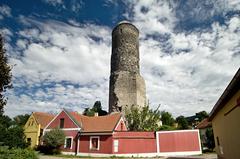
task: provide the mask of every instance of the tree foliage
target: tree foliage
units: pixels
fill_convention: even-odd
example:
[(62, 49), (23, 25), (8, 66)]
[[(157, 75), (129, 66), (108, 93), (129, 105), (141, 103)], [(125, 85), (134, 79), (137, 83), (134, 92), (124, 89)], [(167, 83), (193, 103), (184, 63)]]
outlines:
[(83, 113), (83, 115), (90, 116), (94, 116), (95, 113), (98, 113), (99, 116), (102, 116), (107, 115), (107, 112), (102, 109), (101, 102), (100, 101), (96, 101), (93, 106), (92, 108), (86, 108)]
[(50, 148), (60, 148), (60, 146), (64, 145), (65, 139), (65, 135), (63, 131), (59, 129), (54, 129), (46, 133), (43, 137), (43, 141), (44, 145)]
[(155, 131), (160, 129), (160, 111), (158, 110), (159, 106), (156, 110), (149, 109), (149, 106), (147, 106), (140, 108), (137, 106), (131, 106), (130, 108), (126, 108), (125, 111), (125, 117), (127, 122), (128, 128), (131, 131)]
[(15, 125), (17, 126), (13, 126), (7, 129), (7, 132), (4, 138), (4, 145), (6, 145), (10, 147), (11, 148), (15, 147), (18, 148), (24, 148), (28, 147), (28, 143), (26, 143), (24, 131), (22, 127)]
[(10, 148), (24, 148), (28, 146), (28, 144), (26, 143), (24, 131), (22, 127), (17, 125), (14, 125), (12, 120), (8, 116), (2, 115), (0, 115), (0, 145), (7, 146)]
[(3, 159), (37, 159), (39, 158), (37, 153), (34, 150), (30, 149), (14, 148), (10, 149), (6, 146), (0, 146), (0, 158)]
[(4, 110), (4, 106), (6, 105), (7, 101), (7, 100), (4, 96), (4, 91), (5, 93), (6, 89), (11, 88), (11, 76), (12, 78), (11, 70), (11, 66), (6, 62), (8, 62), (6, 54), (6, 51), (4, 47), (3, 38), (1, 34), (0, 35), (0, 115), (2, 115)]
[(162, 124), (164, 125), (173, 126), (175, 121), (171, 113), (165, 111), (161, 111), (161, 116)]
[(201, 122), (201, 121), (209, 116), (207, 112), (205, 111), (201, 111), (197, 113), (196, 114), (196, 118), (198, 118), (198, 121)]
[(206, 132), (207, 144), (208, 149), (212, 151), (214, 149), (215, 145), (214, 136), (212, 126), (211, 128), (207, 128)]
[(163, 125), (160, 127), (160, 131), (161, 130), (167, 131), (176, 130), (176, 128), (172, 126), (167, 125)]
[(18, 115), (13, 118), (13, 121), (15, 125), (18, 125), (23, 127), (26, 123), (28, 119), (30, 116), (29, 114), (25, 114), (23, 115)]
[(178, 123), (178, 129), (188, 129), (188, 123), (185, 117), (184, 116), (180, 116), (176, 118), (176, 122)]

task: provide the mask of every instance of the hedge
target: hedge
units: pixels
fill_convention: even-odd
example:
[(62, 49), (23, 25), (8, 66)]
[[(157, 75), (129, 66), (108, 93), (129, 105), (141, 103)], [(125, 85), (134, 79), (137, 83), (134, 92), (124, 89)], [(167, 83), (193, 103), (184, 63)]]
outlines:
[(33, 150), (29, 149), (25, 149), (15, 148), (9, 149), (8, 147), (4, 146), (0, 146), (0, 158), (3, 159), (38, 159), (38, 154)]

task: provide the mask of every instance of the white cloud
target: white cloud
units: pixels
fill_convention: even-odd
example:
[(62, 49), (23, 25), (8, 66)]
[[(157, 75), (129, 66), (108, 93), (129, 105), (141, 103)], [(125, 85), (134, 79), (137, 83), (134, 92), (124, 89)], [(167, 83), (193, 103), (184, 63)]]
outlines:
[(5, 18), (3, 17), (11, 17), (12, 16), (11, 13), (11, 8), (10, 7), (6, 5), (2, 5), (1, 7), (0, 5), (0, 20), (3, 19)]
[[(111, 51), (110, 46), (110, 36), (111, 30), (108, 28), (89, 24), (81, 27), (74, 27), (60, 22), (54, 21), (38, 22), (34, 20), (26, 18), (24, 21), (33, 25), (34, 27), (30, 29), (26, 29), (19, 32), (20, 38), (16, 43), (18, 47), (17, 54), (21, 53), (24, 55), (10, 58), (10, 62), (16, 66), (13, 69), (15, 91), (18, 89), (26, 89), (25, 95), (19, 97), (21, 99), (18, 105), (14, 105), (18, 97), (15, 97), (18, 95), (14, 90), (10, 91), (9, 101), (6, 113), (12, 114), (12, 116), (25, 110), (23, 109), (18, 109), (15, 107), (23, 107), (28, 112), (38, 109), (42, 111), (47, 110), (44, 104), (46, 104), (50, 109), (55, 111), (61, 107), (69, 107), (74, 105), (74, 107), (81, 112), (86, 105), (91, 106), (95, 100), (101, 100), (105, 109), (107, 109), (108, 99), (107, 93), (108, 87), (108, 77), (110, 70), (110, 55)], [(50, 88), (46, 88), (46, 91), (42, 91), (40, 87), (44, 87), (44, 84), (53, 86)], [(39, 90), (35, 93), (30, 92), (35, 89)], [(12, 108), (16, 108), (16, 111), (12, 112)], [(69, 83), (67, 87), (63, 82)], [(81, 85), (76, 88), (73, 85)], [(52, 96), (53, 99), (47, 99), (47, 98)]]
[(42, 0), (45, 2), (51, 5), (55, 6), (59, 5), (63, 5), (64, 4), (63, 0)]
[(69, 12), (70, 11), (75, 12), (73, 13), (78, 13), (84, 4), (81, 0), (66, 0), (68, 1), (60, 0), (44, 0), (42, 1), (54, 7), (58, 10), (65, 10)]

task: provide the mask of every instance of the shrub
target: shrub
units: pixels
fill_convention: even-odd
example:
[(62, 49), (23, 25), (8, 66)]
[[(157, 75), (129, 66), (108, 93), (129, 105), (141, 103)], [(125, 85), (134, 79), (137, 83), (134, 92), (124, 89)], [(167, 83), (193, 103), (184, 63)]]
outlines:
[(14, 148), (12, 147), (19, 148), (26, 148), (28, 145), (25, 140), (25, 137), (23, 128), (19, 126), (14, 125), (7, 128), (2, 125), (0, 125), (0, 145), (4, 146), (8, 146), (10, 148)]
[(63, 144), (64, 146), (65, 139), (65, 135), (63, 131), (59, 129), (54, 129), (46, 133), (43, 137), (43, 141), (44, 145), (39, 147), (40, 152), (42, 152), (46, 154), (59, 154), (60, 152), (60, 148)]
[(38, 156), (36, 152), (30, 149), (26, 149), (14, 148), (10, 149), (6, 146), (0, 146), (0, 158), (3, 159), (38, 159)]
[(174, 127), (167, 125), (162, 125), (160, 129), (161, 130), (167, 131), (176, 130)]

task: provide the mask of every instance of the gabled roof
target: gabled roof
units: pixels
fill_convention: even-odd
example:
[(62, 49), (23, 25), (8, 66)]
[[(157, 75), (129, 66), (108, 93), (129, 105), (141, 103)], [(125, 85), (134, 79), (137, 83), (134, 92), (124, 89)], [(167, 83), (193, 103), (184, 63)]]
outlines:
[(115, 128), (121, 117), (121, 115), (120, 113), (116, 113), (104, 116), (95, 116), (91, 117), (82, 115), (76, 112), (67, 112), (72, 115), (70, 116), (73, 117), (75, 121), (77, 121), (80, 126), (81, 124), (82, 132), (86, 133), (89, 132), (113, 132)]
[(54, 117), (54, 115), (48, 113), (42, 112), (33, 112), (32, 114), (34, 117), (37, 123), (41, 125), (41, 129), (43, 129)]
[(198, 129), (202, 129), (207, 128), (212, 126), (211, 122), (208, 121), (208, 118), (206, 118), (202, 120), (196, 127)]
[(235, 75), (223, 93), (214, 106), (210, 114), (209, 121), (213, 121), (212, 120), (216, 115), (225, 105), (236, 92), (240, 90), (240, 68), (239, 68)]

